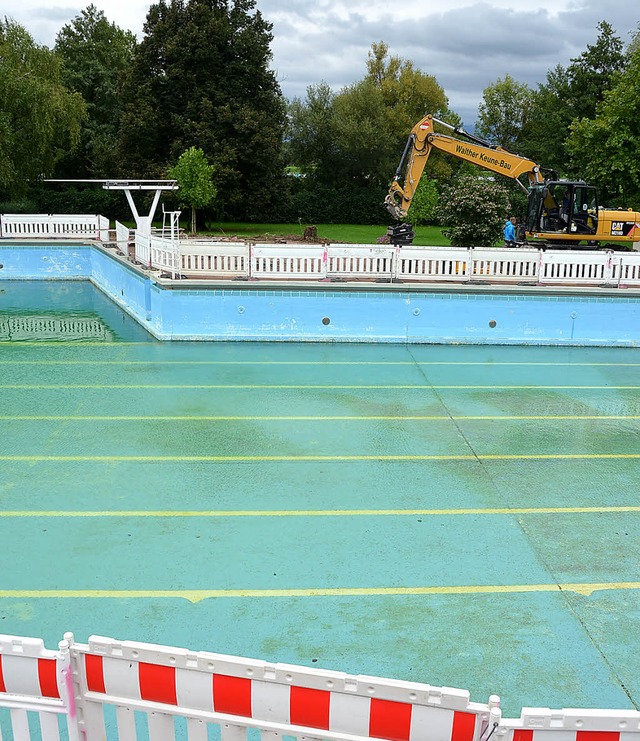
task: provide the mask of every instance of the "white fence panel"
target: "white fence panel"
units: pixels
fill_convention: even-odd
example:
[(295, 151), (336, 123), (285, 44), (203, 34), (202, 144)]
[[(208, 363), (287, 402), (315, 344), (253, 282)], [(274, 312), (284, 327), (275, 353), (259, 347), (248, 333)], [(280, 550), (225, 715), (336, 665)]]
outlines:
[(129, 257), (129, 244), (131, 240), (131, 234), (130, 229), (117, 221), (115, 222), (116, 242), (118, 249), (124, 256)]
[(180, 244), (179, 240), (173, 240), (159, 237), (151, 236), (150, 241), (151, 267), (180, 274)]
[(145, 235), (136, 229), (134, 242), (135, 246), (135, 259), (137, 262), (147, 266), (151, 266), (151, 248), (150, 244), (151, 240), (150, 236)]
[(638, 741), (640, 737), (640, 712), (629, 710), (611, 710), (571, 709), (553, 710), (546, 708), (523, 708), (520, 719), (504, 719), (496, 730), (495, 741), (557, 741)]
[(503, 248), (474, 248), (471, 252), (471, 272), (470, 279), (475, 281), (500, 282), (526, 282), (535, 284), (537, 282), (540, 259), (540, 250)]
[(465, 248), (448, 247), (412, 248), (401, 248), (396, 259), (396, 270), (395, 277), (401, 280), (414, 281), (450, 281), (459, 282), (468, 280), (470, 260), (469, 251)]
[[(37, 716), (41, 741), (59, 741), (58, 716), (63, 715), (69, 720), (70, 710), (75, 708), (73, 693), (69, 691), (72, 687), (69, 650), (67, 641), (60, 642), (60, 652), (46, 650), (41, 639), (0, 635), (0, 707), (8, 709), (14, 741), (22, 741), (31, 737), (29, 714)], [(74, 722), (67, 722), (68, 741), (78, 741), (77, 727)]]
[(548, 251), (543, 254), (539, 276), (539, 284), (563, 284), (596, 285), (609, 284), (618, 282), (613, 275), (613, 267), (618, 258), (615, 253), (590, 251)]
[(3, 237), (15, 237), (19, 238), (44, 236), (41, 232), (49, 230), (49, 215), (45, 214), (25, 215), (3, 214), (0, 218), (0, 235)]
[(622, 286), (640, 286), (640, 253), (636, 252), (622, 253), (616, 255), (618, 261), (614, 268), (614, 276), (617, 280), (618, 284)]
[(100, 215), (97, 217), (98, 221), (98, 235), (100, 240), (104, 242), (109, 242), (109, 235), (110, 223), (108, 218)]
[(326, 278), (326, 254), (324, 246), (302, 247), (287, 245), (260, 245), (251, 248), (250, 259), (250, 278), (282, 278), (311, 279), (320, 280)]
[(109, 222), (107, 218), (99, 215), (31, 215), (5, 214), (0, 217), (0, 236), (14, 238), (88, 238), (108, 241)]
[(194, 240), (181, 240), (181, 272), (199, 277), (213, 276), (218, 277), (249, 277), (249, 245), (245, 243), (213, 242)]
[(373, 245), (357, 245), (333, 244), (327, 247), (327, 266), (326, 273), (329, 278), (381, 279), (385, 278), (390, 280), (394, 277), (395, 269), (396, 247), (377, 247)]

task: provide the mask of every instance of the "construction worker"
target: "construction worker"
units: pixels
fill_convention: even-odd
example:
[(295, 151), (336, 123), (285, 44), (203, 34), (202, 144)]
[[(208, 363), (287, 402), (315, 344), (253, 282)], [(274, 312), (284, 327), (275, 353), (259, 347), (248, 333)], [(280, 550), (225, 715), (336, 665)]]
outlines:
[(504, 237), (505, 247), (516, 247), (516, 234), (515, 230), (516, 220), (513, 215), (509, 220), (506, 221), (504, 229)]

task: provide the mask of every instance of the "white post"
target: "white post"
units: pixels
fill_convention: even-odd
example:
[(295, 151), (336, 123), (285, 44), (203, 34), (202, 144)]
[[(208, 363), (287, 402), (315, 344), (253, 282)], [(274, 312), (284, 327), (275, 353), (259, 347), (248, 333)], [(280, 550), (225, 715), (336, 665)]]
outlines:
[[(73, 641), (73, 634), (65, 634), (65, 640), (60, 641), (58, 645), (59, 651), (57, 664), (58, 672), (58, 683), (60, 691), (60, 695), (66, 710), (67, 725), (69, 734), (69, 741), (79, 741), (79, 733), (78, 722), (73, 681), (73, 672), (70, 660), (70, 646)], [(66, 636), (70, 636), (70, 640), (66, 638)]]

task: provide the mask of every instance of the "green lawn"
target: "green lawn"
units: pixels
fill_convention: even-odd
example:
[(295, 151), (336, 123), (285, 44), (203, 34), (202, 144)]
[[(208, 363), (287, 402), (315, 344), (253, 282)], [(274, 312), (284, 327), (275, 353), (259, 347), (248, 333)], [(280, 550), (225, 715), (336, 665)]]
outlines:
[[(206, 225), (206, 229), (199, 231), (199, 236), (220, 237), (236, 237), (248, 239), (288, 238), (292, 239), (301, 239), (306, 225), (295, 223), (278, 223), (274, 224), (241, 222), (215, 222)], [(377, 244), (379, 238), (384, 237), (387, 229), (386, 225), (317, 224), (317, 235), (320, 240), (358, 244)], [(449, 246), (450, 242), (442, 233), (442, 228), (434, 226), (419, 226), (415, 228), (416, 236), (412, 244), (418, 246)], [(121, 223), (131, 228), (135, 228), (135, 222), (126, 220)], [(182, 221), (181, 225), (186, 234), (189, 226), (188, 222)], [(162, 229), (162, 222), (155, 221), (153, 227)]]
[[(296, 223), (290, 224), (221, 223), (209, 224), (206, 233), (214, 237), (227, 236), (233, 236), (251, 238), (275, 237), (280, 238), (289, 236), (299, 238), (304, 234), (304, 227)], [(351, 225), (347, 224), (318, 224), (317, 229), (318, 238), (334, 242), (343, 242), (361, 244), (376, 244), (378, 239), (386, 234), (386, 226)], [(450, 245), (449, 239), (444, 238), (441, 227), (425, 226), (416, 228), (415, 245), (431, 246)]]

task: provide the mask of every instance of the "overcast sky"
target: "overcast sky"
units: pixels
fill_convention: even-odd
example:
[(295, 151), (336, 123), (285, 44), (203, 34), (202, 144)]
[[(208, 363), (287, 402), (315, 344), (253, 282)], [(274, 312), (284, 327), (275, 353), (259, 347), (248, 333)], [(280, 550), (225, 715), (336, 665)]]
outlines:
[[(473, 127), (483, 88), (507, 74), (534, 87), (545, 79), (547, 70), (559, 64), (565, 65), (597, 39), (596, 23), (606, 19), (626, 44), (640, 22), (640, 3), (636, 0), (467, 0), (405, 0), (401, 3), (384, 0), (257, 0), (257, 7), (273, 25), (273, 66), (284, 94), (304, 98), (309, 85), (325, 81), (336, 90), (363, 77), (368, 50), (373, 42), (385, 41), (391, 53), (413, 61), (423, 72), (434, 75), (447, 94), (451, 108), (461, 115), (466, 126)], [(52, 46), (58, 31), (91, 2), (62, 0), (60, 5), (37, 0), (0, 0), (0, 15), (10, 17), (24, 25), (38, 42)], [(141, 37), (143, 24), (150, 2), (143, 0), (92, 0), (110, 20)]]

